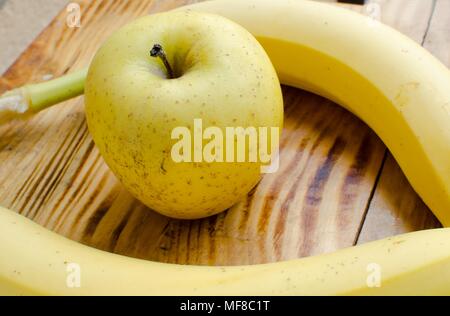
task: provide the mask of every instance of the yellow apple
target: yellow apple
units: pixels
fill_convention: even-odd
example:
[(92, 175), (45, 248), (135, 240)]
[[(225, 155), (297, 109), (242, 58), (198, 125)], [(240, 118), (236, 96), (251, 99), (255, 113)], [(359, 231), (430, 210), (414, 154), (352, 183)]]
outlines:
[[(184, 11), (176, 11), (147, 16), (139, 19), (118, 30), (103, 44), (93, 60), (88, 73), (85, 91), (87, 121), (94, 140), (106, 162), (117, 177), (131, 193), (149, 207), (170, 217), (190, 219), (204, 217), (226, 210), (245, 196), (260, 179), (261, 161), (218, 161), (208, 162), (203, 160), (181, 161), (173, 158), (173, 148), (180, 140), (172, 137), (176, 128), (183, 127), (194, 134), (194, 123), (201, 119), (202, 128), (217, 127), (225, 133), (226, 127), (282, 127), (283, 117), (283, 105), (280, 85), (274, 69), (264, 50), (252, 35), (242, 27), (220, 16)], [(208, 143), (206, 138), (197, 143), (192, 142), (191, 152)], [(162, 60), (165, 55), (167, 64)]]

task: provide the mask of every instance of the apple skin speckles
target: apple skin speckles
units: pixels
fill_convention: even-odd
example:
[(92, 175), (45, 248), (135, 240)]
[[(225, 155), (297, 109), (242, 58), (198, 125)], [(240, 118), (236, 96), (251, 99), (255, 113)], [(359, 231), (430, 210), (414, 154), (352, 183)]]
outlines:
[[(209, 216), (225, 210), (242, 199), (260, 180), (260, 163), (174, 162), (171, 156), (171, 148), (177, 140), (171, 139), (171, 131), (176, 127), (185, 126), (193, 133), (194, 119), (201, 118), (205, 126), (210, 124), (221, 128), (258, 126), (282, 127), (283, 117), (283, 104), (281, 90), (275, 71), (267, 55), (253, 36), (237, 24), (219, 16), (192, 12), (177, 11), (151, 15), (138, 19), (114, 33), (102, 46), (92, 61), (85, 88), (85, 100), (88, 125), (94, 140), (107, 164), (122, 183), (134, 196), (151, 208), (170, 217), (190, 219)], [(161, 44), (178, 78), (168, 79), (165, 72), (164, 64), (157, 58), (152, 58), (149, 53), (154, 44)]]

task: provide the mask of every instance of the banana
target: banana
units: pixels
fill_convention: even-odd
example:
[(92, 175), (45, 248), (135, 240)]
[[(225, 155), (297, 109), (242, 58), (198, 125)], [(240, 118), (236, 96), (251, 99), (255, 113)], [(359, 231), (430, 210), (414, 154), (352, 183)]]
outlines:
[(272, 1), (268, 0), (215, 0), (180, 8), (219, 14), (236, 22), (251, 32), (264, 47), (276, 69), (282, 83), (307, 90), (330, 99), (346, 108), (360, 118), (372, 128), (388, 147), (413, 187), (444, 226), (450, 226), (450, 73), (447, 67), (415, 42), (398, 32), (370, 18), (345, 9), (311, 1), (287, 0)]
[[(397, 32), (370, 19), (349, 11), (320, 3), (295, 0), (216, 0), (181, 8), (220, 14), (242, 25), (256, 36), (268, 53), (283, 83), (311, 91), (337, 102), (364, 120), (381, 138), (394, 155), (413, 187), (445, 226), (450, 226), (450, 74), (448, 69), (417, 44)], [(262, 265), (229, 267), (184, 266), (143, 261), (96, 250), (61, 237), (8, 210), (0, 209), (0, 294), (139, 295), (358, 295), (438, 294), (450, 295), (450, 228), (410, 233), (320, 256)]]
[(411, 233), (350, 248), (326, 255), (276, 263), (246, 266), (214, 267), (167, 264), (135, 259), (97, 250), (67, 239), (9, 210), (0, 208), (0, 295), (386, 295), (404, 294), (413, 295), (441, 295), (450, 294), (450, 229), (440, 229)]

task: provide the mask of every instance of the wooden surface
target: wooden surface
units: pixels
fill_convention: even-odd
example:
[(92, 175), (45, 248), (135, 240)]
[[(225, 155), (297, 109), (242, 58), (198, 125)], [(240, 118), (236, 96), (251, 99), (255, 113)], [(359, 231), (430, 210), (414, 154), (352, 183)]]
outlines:
[[(330, 101), (300, 90), (283, 87), (286, 109), (285, 127), (283, 132), (280, 169), (276, 174), (267, 175), (247, 199), (226, 212), (203, 220), (189, 221), (172, 220), (147, 209), (124, 190), (102, 160), (87, 130), (81, 97), (50, 109), (25, 122), (14, 123), (0, 127), (0, 203), (67, 237), (98, 248), (130, 256), (167, 262), (220, 265), (247, 264), (276, 261), (322, 253), (395, 234), (439, 226), (438, 222), (409, 185), (399, 168), (377, 136), (361, 121)], [(67, 28), (65, 10), (49, 25), (0, 80), (0, 92), (28, 82), (39, 81), (47, 74), (59, 75), (86, 66), (101, 43), (110, 33), (135, 17), (169, 9), (192, 1), (170, 0), (165, 1), (101, 0), (94, 1), (80, 0), (82, 11), (82, 28)], [(424, 45), (449, 65), (450, 38), (450, 13), (448, 0), (380, 0), (381, 19)], [(373, 8), (346, 6), (369, 14)]]

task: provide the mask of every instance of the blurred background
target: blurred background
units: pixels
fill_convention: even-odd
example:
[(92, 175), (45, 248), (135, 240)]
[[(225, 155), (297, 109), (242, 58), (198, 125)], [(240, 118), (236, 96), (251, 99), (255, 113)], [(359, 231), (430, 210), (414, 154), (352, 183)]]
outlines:
[(69, 1), (65, 0), (0, 0), (0, 37), (2, 40), (2, 45), (0, 51), (0, 74), (6, 70), (19, 55), (50, 22), (56, 16), (58, 12), (66, 6)]

